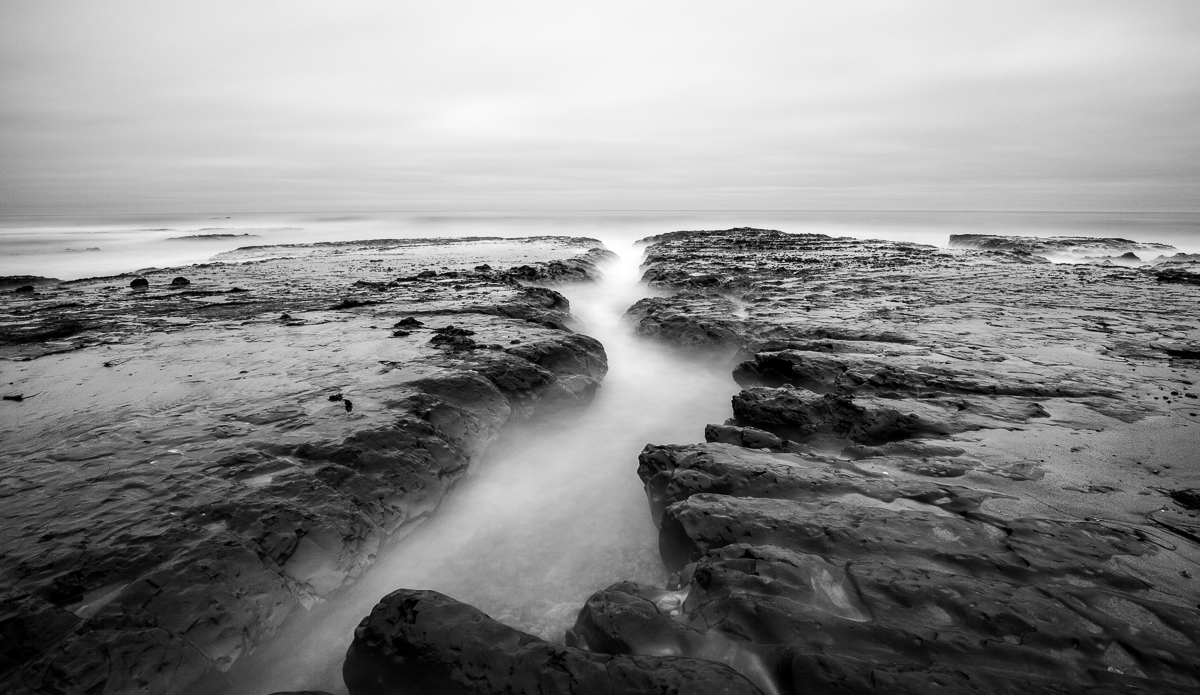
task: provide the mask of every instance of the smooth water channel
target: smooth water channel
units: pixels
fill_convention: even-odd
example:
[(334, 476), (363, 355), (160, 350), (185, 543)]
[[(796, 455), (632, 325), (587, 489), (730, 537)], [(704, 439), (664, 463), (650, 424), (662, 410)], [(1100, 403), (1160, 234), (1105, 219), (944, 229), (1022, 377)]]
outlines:
[(611, 368), (591, 407), (576, 418), (555, 425), (520, 426), (509, 432), (429, 522), (382, 556), (362, 580), (339, 597), (288, 623), (279, 635), (253, 655), (241, 659), (227, 675), (232, 692), (260, 695), (282, 690), (322, 690), (345, 693), (339, 669), (355, 627), (381, 597), (398, 587), (432, 589), (477, 607), (506, 624), (560, 643), (589, 594), (625, 579), (662, 585), (666, 577), (657, 551), (657, 535), (637, 472), (637, 455), (646, 444), (702, 442), (704, 424), (724, 421), (730, 415), (730, 397), (737, 391), (727, 363), (701, 362), (635, 336), (622, 317), (628, 307), (649, 292), (640, 282), (640, 252), (627, 243), (608, 244), (622, 259), (605, 269), (605, 280), (594, 285), (561, 287), (580, 323), (576, 329), (603, 342)]

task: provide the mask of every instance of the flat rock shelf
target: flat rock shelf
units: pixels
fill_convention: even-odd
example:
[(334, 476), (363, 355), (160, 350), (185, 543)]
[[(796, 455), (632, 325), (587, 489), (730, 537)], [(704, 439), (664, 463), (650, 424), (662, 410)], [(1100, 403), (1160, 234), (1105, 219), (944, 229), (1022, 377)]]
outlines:
[(568, 642), (610, 653), (672, 653), (726, 662), (768, 693), (1186, 693), (1200, 689), (1200, 621), (1195, 506), (1178, 496), (1200, 483), (1197, 362), (1186, 350), (1200, 338), (1196, 288), (1164, 281), (1155, 272), (1100, 265), (1052, 265), (1000, 250), (944, 250), (916, 245), (735, 229), (662, 235), (649, 240), (646, 278), (671, 295), (642, 301), (629, 312), (641, 333), (686, 347), (735, 353), (734, 376), (745, 389), (733, 399), (733, 418), (707, 429), (705, 444), (646, 447), (638, 468), (660, 528), (660, 552), (675, 579), (664, 588), (619, 583), (591, 597)]
[[(637, 302), (626, 315), (640, 335), (690, 351), (724, 356), (743, 390), (732, 398), (732, 418), (706, 427), (704, 443), (646, 446), (637, 463), (670, 579), (664, 587), (621, 581), (591, 596), (560, 646), (505, 628), (442, 595), (402, 589), (388, 596), (359, 627), (344, 670), (351, 692), (569, 693), (1192, 693), (1200, 689), (1199, 545), (1196, 377), (1200, 321), (1196, 286), (1113, 264), (1055, 265), (1006, 248), (950, 249), (743, 228), (666, 234), (646, 240), (645, 279), (658, 295)], [(728, 670), (706, 672), (707, 689), (694, 683), (703, 663), (724, 664)]]
[[(1121, 239), (959, 237), (948, 248), (738, 228), (663, 234), (643, 241), (645, 294), (624, 313), (628, 329), (659, 354), (731, 375), (728, 419), (695, 423), (697, 440), (654, 440), (622, 466), (640, 478), (666, 581), (618, 581), (586, 598), (562, 638), (519, 630), (429, 587), (394, 586), (360, 622), (340, 671), (351, 695), (826, 693), (946, 694), (1189, 693), (1200, 691), (1200, 399), (1200, 278), (1194, 258)], [(24, 278), (5, 296), (3, 363), (10, 390), (4, 433), (4, 687), (15, 692), (177, 692), (202, 685), (274, 634), (288, 614), (364, 577), (380, 551), (434, 514), (452, 486), (509, 424), (589, 404), (608, 368), (604, 346), (570, 330), (567, 301), (546, 284), (590, 281), (610, 255), (593, 239), (382, 240), (296, 247), (247, 247), (205, 266), (74, 283)], [(606, 405), (606, 418), (635, 418), (651, 404)]]
[(176, 693), (224, 669), (273, 634), (291, 612), (314, 604), (361, 576), (382, 549), (422, 524), (507, 424), (588, 404), (607, 370), (603, 346), (565, 328), (570, 306), (549, 284), (595, 280), (597, 262), (612, 256), (592, 239), (544, 238), (407, 239), (240, 249), (198, 266), (68, 282), (21, 278), (20, 290), (1, 294), (0, 355), (5, 397), (0, 414), (0, 602), (0, 690), (9, 693)]

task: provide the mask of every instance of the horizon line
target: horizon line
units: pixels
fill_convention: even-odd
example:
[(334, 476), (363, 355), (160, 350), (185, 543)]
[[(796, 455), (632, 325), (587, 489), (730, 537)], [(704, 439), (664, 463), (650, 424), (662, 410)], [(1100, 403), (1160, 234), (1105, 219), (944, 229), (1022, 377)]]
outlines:
[(1130, 214), (1175, 215), (1200, 214), (1200, 210), (1004, 210), (978, 209), (918, 209), (896, 208), (881, 209), (817, 208), (781, 209), (769, 208), (685, 209), (581, 209), (470, 210), (451, 210), (441, 209), (419, 210), (396, 210), (392, 209), (364, 210), (227, 210), (160, 212), (125, 212), (69, 214), (53, 213), (20, 213), (12, 214), (0, 213), (0, 218), (53, 217), (61, 218), (213, 214), (236, 215), (293, 214), (379, 214), (383, 213), (473, 215), (487, 214), (502, 215), (572, 213), (687, 213), (691, 214), (724, 213), (924, 213), (959, 214), (977, 213), (998, 214)]

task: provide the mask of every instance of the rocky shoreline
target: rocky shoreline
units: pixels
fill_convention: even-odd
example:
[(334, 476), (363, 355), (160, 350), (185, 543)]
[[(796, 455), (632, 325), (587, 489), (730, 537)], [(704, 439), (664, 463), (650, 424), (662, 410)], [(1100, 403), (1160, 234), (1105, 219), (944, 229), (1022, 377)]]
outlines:
[(7, 319), (0, 331), (6, 394), (0, 496), (3, 570), (0, 688), (7, 692), (177, 692), (220, 672), (272, 634), (289, 614), (329, 597), (364, 573), (382, 548), (407, 534), (437, 509), (450, 490), (508, 423), (587, 405), (606, 372), (604, 346), (566, 328), (570, 309), (563, 295), (539, 285), (594, 280), (609, 252), (592, 239), (544, 237), (523, 239), (392, 240), (239, 250), (198, 266), (62, 283), (47, 281), (2, 296)]
[[(1200, 492), (1200, 462), (1193, 453), (1200, 424), (1200, 323), (1195, 269), (1189, 256), (1161, 262), (1052, 264), (1034, 252), (1045, 249), (1117, 258), (1129, 251), (1126, 240), (969, 239), (953, 249), (743, 228), (666, 234), (647, 239), (644, 280), (659, 294), (634, 303), (626, 315), (638, 335), (686, 350), (724, 357), (742, 391), (732, 398), (730, 420), (707, 425), (704, 443), (647, 445), (636, 463), (670, 579), (663, 587), (621, 581), (590, 596), (561, 645), (521, 632), (436, 591), (397, 587), (362, 620), (342, 670), (350, 693), (982, 693), (1188, 693), (1200, 688)], [(264, 597), (291, 597), (285, 611), (353, 579), (378, 545), (434, 510), (453, 482), (508, 420), (586, 402), (605, 371), (603, 347), (563, 329), (566, 308), (553, 291), (517, 284), (587, 280), (605, 253), (588, 240), (542, 239), (541, 263), (488, 263), (358, 277), (351, 292), (315, 297), (303, 319), (238, 313), (239, 331), (335, 325), (337, 358), (377, 356), (375, 344), (404, 345), (404, 357), (356, 372), (338, 364), (339, 387), (294, 392), (292, 410), (256, 404), (264, 422), (211, 415), (250, 412), (231, 399), (209, 408), (205, 422), (239, 440), (177, 463), (155, 485), (180, 497), (144, 507), (173, 517), (164, 528), (200, 529), (226, 545), (185, 544), (189, 571), (248, 590), (188, 614), (192, 631), (172, 628), (174, 616), (201, 602), (177, 589), (174, 613), (153, 602), (163, 589), (198, 580), (167, 560), (93, 604), (47, 598), (48, 591), (90, 575), (53, 564), (51, 551), (96, 516), (50, 521), (38, 551), (9, 540), (30, 571), (5, 625), (59, 635), (59, 646), (19, 666), (9, 681), (35, 691), (98, 686), (150, 692), (247, 649), (279, 623)], [(386, 242), (361, 242), (354, 250), (260, 247), (241, 252), (267, 274), (312, 266), (314, 252), (334, 275), (348, 252), (372, 259)], [(102, 639), (108, 674), (135, 662), (118, 651), (124, 634), (149, 654), (152, 635), (187, 641), (108, 683), (93, 676)], [(51, 342), (19, 339), (54, 329), (22, 304), (30, 325), (7, 328), (13, 354), (63, 360)], [(387, 427), (332, 428), (316, 415), (388, 411)], [(128, 480), (106, 470), (86, 480), (96, 500), (131, 496)], [(78, 433), (49, 464), (102, 460)], [(164, 437), (128, 460), (161, 469), (166, 446), (199, 441)], [(344, 544), (308, 560), (299, 543), (322, 532)], [(74, 350), (98, 338), (91, 328), (56, 339)], [(120, 315), (85, 306), (83, 324), (95, 327)], [(399, 483), (388, 477), (397, 450), (410, 465)], [(298, 508), (323, 510), (320, 528), (305, 525)], [(328, 488), (353, 506), (345, 511), (312, 491)], [(209, 645), (205, 663), (183, 661), (198, 641)], [(204, 344), (198, 327), (191, 327), (187, 345)], [(287, 348), (307, 352), (314, 343), (296, 339)], [(300, 363), (275, 354), (273, 369)], [(249, 427), (272, 427), (271, 443)]]
[[(1200, 484), (1200, 466), (1194, 456), (1197, 362), (1181, 360), (1178, 344), (1196, 344), (1195, 291), (1165, 286), (1151, 274), (1103, 267), (1032, 264), (1006, 253), (944, 251), (926, 247), (744, 229), (657, 237), (648, 250), (648, 278), (679, 293), (656, 302), (654, 315), (632, 312), (642, 333), (694, 347), (699, 326), (714, 349), (736, 341), (743, 358), (733, 373), (745, 390), (734, 398), (731, 422), (708, 428), (706, 444), (646, 448), (638, 468), (661, 526), (660, 551), (677, 580), (665, 589), (619, 584), (591, 598), (575, 629), (575, 642), (635, 653), (672, 644), (683, 655), (717, 655), (769, 692), (1190, 692), (1200, 686), (1200, 606), (1196, 602), (1195, 509), (1173, 502), (1170, 493)], [(1135, 439), (1145, 428), (1154, 431), (1158, 450)]]
[[(671, 674), (709, 662), (723, 663), (746, 680), (730, 690), (770, 693), (1186, 693), (1200, 688), (1200, 615), (1194, 576), (1200, 564), (1195, 494), (1200, 472), (1193, 452), (1198, 413), (1196, 289), (1159, 281), (1152, 272), (1102, 266), (1041, 264), (1005, 250), (943, 250), (915, 245), (738, 229), (661, 235), (648, 240), (646, 280), (670, 295), (642, 300), (627, 314), (641, 334), (685, 348), (734, 355), (734, 375), (743, 386), (728, 422), (707, 427), (705, 444), (646, 446), (638, 468), (660, 533), (660, 553), (673, 578), (664, 588), (621, 582), (591, 596), (561, 648), (475, 618), (456, 617), (445, 630), (422, 627), (426, 611), (444, 610), (463, 617), (473, 610), (444, 597), (398, 590), (359, 627), (345, 672), (353, 693), (405, 692), (405, 673), (437, 681), (440, 693), (697, 692), (687, 681), (584, 686), (596, 653), (633, 658), (615, 669)], [(671, 664), (639, 665), (636, 658), (671, 658)]]

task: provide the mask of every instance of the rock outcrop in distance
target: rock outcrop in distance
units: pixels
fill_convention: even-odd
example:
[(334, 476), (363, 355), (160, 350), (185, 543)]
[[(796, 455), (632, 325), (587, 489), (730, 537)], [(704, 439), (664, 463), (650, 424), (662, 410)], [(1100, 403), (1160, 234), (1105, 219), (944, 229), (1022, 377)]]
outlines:
[(1125, 262), (1136, 265), (1150, 258), (1178, 250), (1167, 244), (1139, 242), (1121, 238), (1073, 237), (1062, 236), (1042, 237), (1033, 237), (1006, 235), (966, 234), (952, 234), (949, 238), (949, 247), (956, 248), (1010, 252), (1016, 254), (1040, 257), (1044, 259), (1061, 259), (1082, 260), (1098, 262), (1108, 260), (1118, 264)]
[(646, 446), (638, 466), (660, 534), (660, 553), (673, 578), (664, 588), (622, 582), (591, 596), (568, 637), (569, 645), (610, 654), (668, 654), (724, 662), (769, 693), (1190, 693), (1200, 689), (1199, 526), (1193, 502), (1200, 480), (1194, 449), (1200, 429), (1196, 382), (1200, 374), (1200, 290), (1190, 284), (1157, 282), (1152, 274), (1127, 269), (1031, 263), (1020, 255), (744, 229), (666, 234), (648, 239), (645, 280), (672, 295), (641, 301), (627, 314), (641, 334), (680, 346), (729, 354), (743, 391), (733, 398), (731, 420), (707, 427), (705, 444)]
[(609, 255), (594, 239), (550, 238), (355, 242), (229, 252), (216, 262), (183, 268), (139, 271), (145, 285), (130, 289), (132, 275), (39, 285), (38, 292), (0, 295), (7, 318), (0, 330), (0, 367), (7, 382), (0, 431), (0, 675), (0, 690), (9, 693), (172, 693), (215, 676), (272, 634), (289, 614), (323, 600), (367, 571), (380, 549), (406, 535), (430, 516), (506, 423), (587, 405), (608, 368), (600, 343), (571, 331), (568, 301), (545, 284), (594, 280), (597, 262)]

